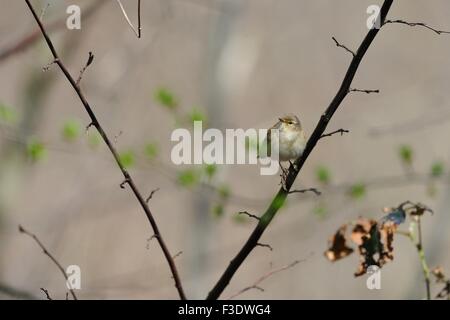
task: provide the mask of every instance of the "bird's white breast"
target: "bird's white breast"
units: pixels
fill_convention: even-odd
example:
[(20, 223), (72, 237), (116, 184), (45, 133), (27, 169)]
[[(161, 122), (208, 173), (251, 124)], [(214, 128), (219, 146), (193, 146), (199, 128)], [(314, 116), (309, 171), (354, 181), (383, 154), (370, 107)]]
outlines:
[(279, 143), (279, 161), (285, 161), (294, 160), (300, 156), (303, 152), (306, 144), (306, 139), (303, 132), (294, 131), (290, 130), (280, 130)]

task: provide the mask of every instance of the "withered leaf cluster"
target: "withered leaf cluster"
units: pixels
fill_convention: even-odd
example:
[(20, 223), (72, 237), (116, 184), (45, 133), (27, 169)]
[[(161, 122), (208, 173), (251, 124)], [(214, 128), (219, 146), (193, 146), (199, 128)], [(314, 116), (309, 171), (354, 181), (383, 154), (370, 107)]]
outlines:
[[(360, 276), (366, 273), (369, 266), (374, 265), (381, 267), (394, 259), (393, 250), (393, 245), (394, 235), (398, 225), (404, 222), (406, 217), (406, 213), (402, 205), (398, 207), (390, 210), (388, 214), (378, 221), (371, 219), (361, 217), (355, 222), (342, 225), (333, 236), (329, 239), (329, 248), (325, 253), (326, 258), (333, 262), (343, 258), (351, 254), (355, 250), (348, 244), (351, 242), (356, 245), (360, 260), (358, 267), (354, 275)], [(350, 234), (346, 233), (346, 229), (351, 225), (353, 228)]]

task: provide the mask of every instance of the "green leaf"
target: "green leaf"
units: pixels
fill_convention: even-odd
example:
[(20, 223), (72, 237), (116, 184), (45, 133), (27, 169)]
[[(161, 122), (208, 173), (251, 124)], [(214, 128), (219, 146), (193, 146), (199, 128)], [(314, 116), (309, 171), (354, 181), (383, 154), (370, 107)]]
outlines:
[(37, 141), (36, 139), (32, 139), (27, 143), (26, 150), (28, 158), (29, 158), (34, 162), (41, 160), (47, 155), (47, 151), (45, 145), (41, 142)]
[(177, 180), (180, 185), (185, 187), (189, 187), (197, 183), (198, 179), (199, 178), (197, 173), (196, 170), (192, 169), (187, 169), (185, 170), (179, 171), (178, 174)]
[(62, 130), (62, 134), (65, 140), (72, 142), (78, 138), (80, 134), (81, 130), (81, 122), (75, 119), (71, 119), (71, 120), (66, 121), (64, 125)]
[(12, 124), (16, 123), (17, 119), (17, 115), (15, 110), (5, 105), (0, 103), (0, 121), (1, 121), (8, 124)]
[(230, 188), (228, 185), (222, 184), (224, 185), (219, 186), (218, 189), (218, 193), (221, 198), (225, 200), (229, 198), (231, 193)]
[(327, 167), (323, 166), (319, 166), (316, 170), (316, 177), (318, 181), (324, 184), (328, 184), (329, 183), (331, 179), (331, 175), (330, 171)]
[(401, 145), (399, 149), (399, 155), (402, 162), (407, 165), (412, 165), (414, 153), (412, 147), (408, 145)]
[(198, 121), (206, 122), (206, 115), (201, 111), (198, 108), (194, 107), (190, 112), (188, 115), (190, 123), (193, 125), (193, 122)]
[(129, 168), (133, 166), (135, 162), (135, 156), (133, 152), (134, 151), (126, 151), (119, 154), (119, 161), (124, 168)]
[(436, 178), (440, 177), (444, 174), (445, 170), (444, 164), (441, 162), (436, 162), (432, 165), (431, 170), (431, 176)]
[(216, 174), (217, 170), (217, 165), (215, 164), (208, 164), (204, 166), (204, 168), (206, 175), (209, 178), (207, 179), (212, 179), (215, 174)]
[(145, 151), (144, 149), (145, 154), (149, 160), (153, 160), (157, 157), (159, 152), (159, 148), (157, 144), (155, 143), (148, 143), (145, 147)]
[(216, 217), (220, 217), (223, 216), (224, 212), (224, 208), (222, 204), (217, 204), (212, 207), (212, 212)]
[(176, 99), (172, 93), (168, 89), (164, 88), (161, 88), (156, 91), (155, 95), (155, 99), (158, 103), (167, 108), (171, 110), (172, 110), (176, 109), (177, 105), (177, 103)]
[(350, 187), (349, 195), (354, 199), (359, 199), (363, 198), (366, 194), (366, 188), (365, 184), (361, 183), (357, 183)]

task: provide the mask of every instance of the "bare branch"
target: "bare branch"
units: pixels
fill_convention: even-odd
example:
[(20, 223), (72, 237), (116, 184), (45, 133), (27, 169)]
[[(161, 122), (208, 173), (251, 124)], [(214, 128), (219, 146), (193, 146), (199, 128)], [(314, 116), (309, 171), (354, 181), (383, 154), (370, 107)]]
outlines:
[(320, 139), (331, 136), (335, 134), (336, 134), (340, 133), (341, 137), (344, 133), (349, 133), (349, 130), (343, 129), (338, 129), (338, 130), (325, 134), (321, 135)]
[(273, 251), (273, 249), (269, 244), (257, 243), (256, 246), (263, 247), (270, 249), (270, 251)]
[(137, 38), (141, 38), (141, 0), (138, 0), (138, 27), (136, 31), (136, 29), (130, 20), (121, 2), (121, 0), (116, 0), (119, 5), (123, 15), (128, 24), (131, 28), (137, 37)]
[(321, 194), (321, 193), (318, 189), (314, 188), (306, 188), (308, 189), (291, 190), (288, 192), (289, 194), (296, 193), (302, 193), (311, 192), (318, 196), (322, 195)]
[(161, 189), (159, 188), (155, 188), (157, 189), (152, 190), (150, 194), (146, 199), (147, 204), (152, 198), (154, 194), (155, 193)]
[(90, 128), (94, 126), (95, 127), (94, 123), (92, 122), (91, 122), (86, 126), (85, 131), (87, 132)]
[(425, 28), (430, 30), (434, 32), (439, 35), (444, 34), (450, 34), (450, 31), (439, 30), (432, 27), (424, 23), (420, 22), (408, 22), (403, 20), (397, 19), (395, 20), (386, 20), (383, 24), (383, 25), (390, 24), (401, 24), (413, 27), (417, 26)]
[(50, 5), (48, 2), (46, 5), (42, 10), (40, 16), (40, 20), (44, 20), (43, 19), (47, 10)]
[(296, 260), (290, 264), (277, 269), (271, 271), (265, 274), (261, 277), (254, 283), (252, 285), (242, 289), (236, 293), (227, 298), (229, 300), (234, 298), (244, 293), (249, 290), (256, 289), (263, 292), (264, 290), (263, 288), (259, 286), (263, 281), (272, 276), (278, 273), (289, 269), (293, 267), (303, 261), (304, 260)]
[(245, 211), (241, 211), (237, 213), (240, 215), (243, 214), (248, 216), (257, 220), (260, 220), (260, 217), (257, 216), (249, 213), (250, 212)]
[(126, 178), (125, 180), (121, 182), (120, 187), (121, 189), (125, 189), (125, 185), (130, 183), (130, 180)]
[[(231, 261), (218, 281), (208, 294), (207, 299), (211, 300), (218, 299), (238, 269), (257, 244), (260, 238), (272, 220), (284, 203), (293, 184), (307, 159), (322, 136), (327, 127), (329, 122), (347, 95), (360, 64), (367, 51), (378, 33), (380, 29), (374, 28), (369, 31), (360, 45), (356, 53), (352, 52), (353, 58), (349, 66), (339, 89), (320, 119), (315, 129), (311, 135), (301, 156), (289, 167), (289, 171), (284, 184), (277, 193), (250, 236), (238, 253)], [(379, 18), (382, 25), (385, 20), (388, 12), (394, 0), (385, 0), (380, 10)], [(334, 39), (338, 46), (340, 44)]]
[(372, 93), (378, 93), (381, 91), (377, 89), (373, 90), (361, 89), (351, 88), (350, 87), (349, 92), (357, 92), (369, 94)]
[[(26, 35), (18, 41), (4, 48), (0, 49), (0, 62), (4, 61), (8, 58), (29, 48), (40, 38), (41, 33), (39, 29), (37, 29)], [(109, 3), (105, 0), (96, 0), (91, 3), (89, 7), (83, 9), (83, 21), (85, 21), (92, 16), (104, 4)], [(60, 30), (66, 27), (66, 15), (63, 15), (62, 17), (48, 24), (47, 31), (51, 32)]]
[(46, 296), (47, 300), (53, 300), (50, 296), (48, 290), (47, 290), (44, 288), (40, 288), (40, 289)]
[(34, 300), (38, 298), (32, 294), (31, 293), (2, 282), (0, 282), (0, 293), (3, 295), (9, 296), (9, 297), (17, 299)]
[(77, 85), (79, 85), (83, 75), (85, 71), (93, 61), (94, 60), (94, 56), (90, 50), (89, 54), (88, 59), (85, 65), (81, 70), (78, 78), (76, 82)]
[[(39, 246), (43, 251), (43, 253), (49, 257), (52, 262), (56, 265), (63, 275), (65, 279), (67, 284), (70, 286), (70, 282), (68, 278), (68, 276), (65, 270), (62, 266), (57, 260), (47, 249), (39, 239), (36, 235), (30, 232), (25, 229), (20, 225), (19, 226), (19, 232), (27, 235), (33, 239)], [(78, 300), (76, 295), (73, 289), (71, 287), (69, 290), (74, 300)], [(41, 288), (41, 290), (45, 291)]]
[(337, 47), (341, 47), (342, 48), (348, 52), (354, 57), (356, 56), (355, 52), (354, 52), (348, 48), (344, 45), (340, 44), (334, 36), (332, 38), (334, 41)]
[(150, 242), (154, 239), (158, 237), (156, 235), (152, 235), (151, 237), (147, 239), (147, 243), (146, 247), (147, 251), (150, 247)]
[(151, 211), (130, 175), (120, 160), (119, 155), (97, 118), (81, 89), (71, 75), (68, 70), (59, 57), (55, 48), (36, 12), (30, 2), (30, 0), (25, 0), (25, 1), (41, 31), (50, 50), (57, 64), (77, 94), (90, 118), (92, 123), (96, 128), (115, 160), (117, 165), (131, 189), (133, 193), (143, 209), (156, 237), (171, 271), (180, 298), (184, 300), (186, 298), (177, 269), (171, 254), (161, 234)]

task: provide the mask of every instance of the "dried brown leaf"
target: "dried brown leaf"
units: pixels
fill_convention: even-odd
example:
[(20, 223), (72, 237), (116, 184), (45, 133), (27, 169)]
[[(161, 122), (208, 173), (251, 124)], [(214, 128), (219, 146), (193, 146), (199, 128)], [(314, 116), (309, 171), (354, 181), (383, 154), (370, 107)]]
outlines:
[(347, 225), (342, 225), (337, 231), (329, 240), (329, 248), (324, 254), (329, 260), (333, 262), (343, 258), (351, 254), (354, 250), (347, 245), (347, 241), (346, 234)]

